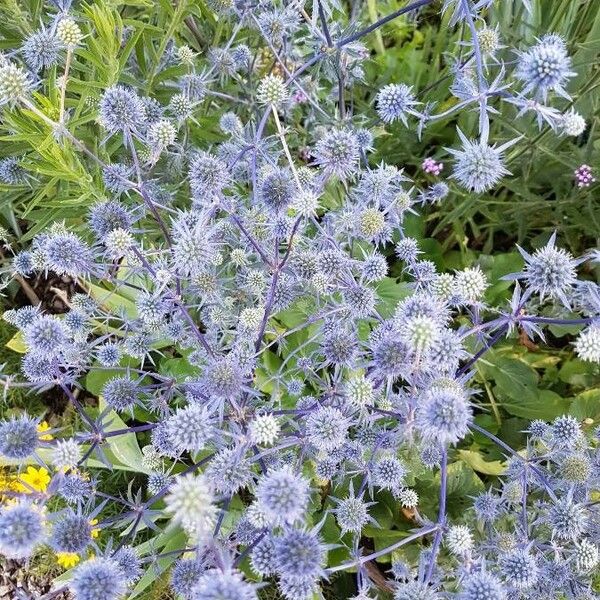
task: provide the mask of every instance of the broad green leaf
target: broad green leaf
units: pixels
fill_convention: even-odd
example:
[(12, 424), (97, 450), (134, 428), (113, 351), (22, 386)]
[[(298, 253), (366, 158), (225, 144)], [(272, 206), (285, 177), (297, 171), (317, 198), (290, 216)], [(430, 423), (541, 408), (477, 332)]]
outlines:
[(458, 451), (460, 459), (470, 466), (475, 471), (489, 475), (499, 476), (505, 471), (505, 466), (502, 462), (497, 460), (493, 461), (485, 461), (483, 455), (479, 452), (468, 450), (461, 450)]
[[(134, 433), (127, 433), (108, 438), (107, 446), (115, 457), (121, 464), (126, 466), (137, 472), (146, 473), (151, 472), (141, 464), (143, 456)], [(109, 410), (104, 421), (109, 423), (105, 430), (109, 432), (128, 428), (126, 424), (118, 415), (114, 410)], [(99, 410), (103, 411), (107, 408), (107, 404), (101, 396), (99, 399)], [(119, 468), (116, 464), (114, 468)]]
[(18, 353), (23, 354), (27, 352), (27, 347), (24, 341), (23, 336), (21, 331), (19, 331), (6, 343), (6, 347)]

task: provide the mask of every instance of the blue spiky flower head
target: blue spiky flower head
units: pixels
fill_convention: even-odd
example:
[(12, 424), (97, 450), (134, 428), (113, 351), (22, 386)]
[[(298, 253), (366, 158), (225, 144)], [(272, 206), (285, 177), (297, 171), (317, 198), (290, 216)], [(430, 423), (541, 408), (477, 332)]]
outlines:
[(576, 268), (580, 261), (576, 260), (568, 251), (556, 247), (556, 232), (554, 232), (544, 247), (539, 249), (532, 255), (517, 246), (526, 263), (523, 272), (507, 277), (517, 279), (523, 279), (529, 291), (539, 295), (541, 300), (545, 298), (560, 299), (563, 304), (568, 307), (570, 303), (568, 295), (577, 281)]
[(317, 143), (314, 150), (314, 154), (317, 164), (329, 175), (337, 176), (341, 179), (346, 179), (357, 171), (360, 155), (358, 142), (354, 133), (348, 130), (342, 129), (332, 129), (326, 133)]
[(453, 386), (449, 387), (433, 388), (424, 393), (417, 408), (416, 425), (424, 439), (437, 441), (442, 444), (455, 444), (467, 435), (472, 418), (472, 410), (464, 393)]
[(23, 459), (33, 454), (38, 446), (39, 442), (38, 438), (37, 421), (31, 418), (27, 415), (23, 415), (9, 420), (0, 421), (0, 455), (12, 459)]
[(35, 71), (39, 71), (43, 68), (48, 68), (57, 62), (61, 46), (60, 42), (53, 33), (49, 30), (42, 28), (29, 36), (23, 44), (22, 51), (24, 59), (28, 66)]
[(25, 328), (24, 336), (25, 342), (30, 352), (41, 357), (49, 358), (57, 355), (63, 346), (67, 341), (67, 332), (62, 322), (54, 316), (48, 315), (41, 315)]
[(506, 583), (512, 588), (521, 590), (530, 588), (537, 582), (539, 571), (535, 557), (525, 548), (518, 548), (504, 554), (500, 557), (499, 564), (499, 570)]
[(191, 589), (190, 600), (257, 600), (255, 588), (253, 585), (243, 580), (241, 574), (233, 571), (229, 572), (216, 569), (209, 569), (200, 577), (197, 584)]
[(107, 558), (95, 557), (84, 562), (77, 566), (73, 573), (73, 577), (69, 585), (78, 600), (118, 600), (124, 597), (126, 589), (126, 582), (119, 564), (115, 561)]
[(269, 521), (275, 524), (293, 523), (303, 517), (309, 500), (309, 485), (307, 480), (301, 475), (294, 473), (287, 465), (279, 469), (270, 471), (261, 477), (258, 483), (256, 491), (256, 497), (261, 510)]
[(322, 574), (322, 569), (326, 556), (326, 547), (322, 544), (316, 529), (311, 530), (286, 528), (281, 536), (274, 538), (276, 571), (283, 578), (296, 577), (314, 581)]
[(542, 37), (538, 42), (527, 51), (520, 53), (516, 73), (517, 77), (524, 83), (523, 93), (527, 94), (531, 92), (545, 101), (549, 91), (554, 91), (565, 98), (570, 99), (564, 87), (569, 79), (576, 74), (571, 70), (571, 60), (567, 52), (566, 44), (562, 38), (555, 34), (549, 34)]
[(125, 133), (139, 130), (146, 121), (146, 113), (144, 105), (142, 101), (133, 89), (119, 85), (106, 89), (101, 99), (99, 106), (99, 119), (102, 124), (110, 133), (125, 132)]
[(485, 570), (472, 573), (464, 579), (459, 596), (460, 600), (506, 600), (507, 593), (503, 585), (499, 579)]
[(407, 114), (418, 115), (414, 107), (418, 105), (411, 87), (404, 84), (388, 84), (379, 91), (376, 98), (377, 107), (377, 111), (381, 119), (386, 123), (390, 123), (396, 120), (401, 120), (404, 125), (407, 125)]
[(497, 147), (488, 145), (487, 141), (483, 140), (478, 141), (470, 140), (458, 128), (458, 133), (463, 146), (460, 150), (452, 149), (447, 149), (456, 159), (451, 177), (459, 182), (461, 186), (470, 191), (480, 193), (490, 190), (501, 180), (504, 175), (510, 174), (504, 165), (502, 156), (505, 150), (516, 143), (518, 139), (511, 140)]
[(43, 542), (45, 534), (45, 527), (43, 514), (41, 509), (35, 505), (21, 500), (21, 502), (10, 504), (0, 507), (0, 553), (6, 557), (20, 559), (29, 557), (38, 545)]

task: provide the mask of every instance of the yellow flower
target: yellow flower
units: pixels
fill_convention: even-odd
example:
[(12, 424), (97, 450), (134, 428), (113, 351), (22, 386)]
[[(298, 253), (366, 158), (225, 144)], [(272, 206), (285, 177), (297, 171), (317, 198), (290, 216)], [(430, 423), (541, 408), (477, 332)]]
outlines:
[[(98, 528), (92, 528), (91, 534), (92, 538), (96, 539), (99, 535), (100, 529)], [(98, 523), (98, 519), (94, 519), (90, 521), (90, 525), (95, 525)]]
[(57, 563), (64, 568), (68, 569), (76, 565), (80, 561), (80, 557), (76, 553), (66, 552), (56, 552)]
[(39, 438), (42, 441), (48, 441), (53, 439), (53, 436), (50, 434), (44, 434), (44, 432), (50, 429), (51, 429), (49, 425), (46, 421), (42, 421), (42, 422), (38, 424), (37, 429), (38, 433), (44, 435), (40, 435)]
[(19, 489), (23, 492), (29, 492), (33, 491), (42, 492), (46, 491), (47, 487), (50, 482), (51, 478), (48, 472), (45, 468), (36, 469), (35, 467), (29, 466), (26, 473), (21, 474), (19, 477)]
[(21, 491), (20, 486), (15, 476), (11, 474), (4, 474), (0, 473), (0, 496), (4, 493), (8, 492)]

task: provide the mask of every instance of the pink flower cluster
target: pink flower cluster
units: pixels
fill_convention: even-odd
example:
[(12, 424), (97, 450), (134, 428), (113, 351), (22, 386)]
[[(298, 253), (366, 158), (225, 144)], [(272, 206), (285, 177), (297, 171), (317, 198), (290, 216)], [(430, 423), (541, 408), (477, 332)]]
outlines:
[(441, 172), (444, 166), (442, 162), (437, 163), (433, 158), (428, 157), (423, 161), (422, 165), (422, 169), (427, 173), (434, 174), (432, 175), (438, 176)]
[(580, 188), (584, 187), (588, 187), (597, 180), (592, 174), (592, 170), (589, 165), (583, 164), (574, 171), (574, 174), (577, 185)]

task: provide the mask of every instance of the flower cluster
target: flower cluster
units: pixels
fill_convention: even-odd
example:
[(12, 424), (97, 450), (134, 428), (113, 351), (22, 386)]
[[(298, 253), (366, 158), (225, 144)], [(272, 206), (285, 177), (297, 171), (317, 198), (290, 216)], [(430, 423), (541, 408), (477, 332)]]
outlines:
[[(73, 284), (62, 315), (30, 305), (5, 312), (24, 347), (21, 386), (65, 395), (77, 415), (78, 431), (47, 430), (34, 415), (23, 414), (0, 421), (0, 457), (14, 465), (18, 486), (4, 493), (0, 507), (0, 553), (24, 560), (46, 545), (73, 569), (65, 586), (80, 600), (126, 599), (143, 575), (172, 564), (170, 586), (184, 600), (253, 600), (268, 581), (288, 600), (310, 600), (336, 572), (353, 572), (357, 599), (369, 598), (379, 584), (369, 563), (394, 554), (387, 584), (396, 599), (541, 600), (555, 593), (579, 600), (592, 597), (592, 577), (599, 563), (600, 518), (594, 502), (600, 479), (600, 439), (569, 414), (529, 425), (527, 451), (518, 453), (479, 424), (488, 407), (473, 379), (480, 359), (505, 336), (541, 340), (552, 327), (577, 327), (572, 349), (581, 360), (600, 364), (600, 287), (589, 277), (598, 251), (577, 258), (557, 244), (556, 233), (531, 252), (521, 249), (523, 268), (498, 282), (481, 263), (448, 273), (438, 268), (404, 224), (423, 205), (443, 201), (455, 183), (475, 194), (494, 188), (508, 172), (506, 152), (520, 140), (489, 141), (489, 119), (495, 101), (513, 103), (573, 135), (583, 130), (575, 115), (540, 105), (554, 94), (564, 98), (573, 71), (565, 42), (551, 34), (513, 56), (510, 89), (492, 28), (475, 29), (473, 16), (484, 16), (488, 2), (445, 2), (472, 37), (452, 87), (458, 108), (476, 107), (480, 115), (477, 139), (459, 132), (451, 176), (430, 186), (396, 165), (369, 160), (376, 140), (344, 97), (344, 87), (363, 80), (368, 52), (359, 40), (377, 27), (341, 29), (335, 22), (337, 2), (315, 2), (312, 18), (298, 3), (211, 1), (206, 3), (221, 19), (239, 23), (228, 42), (200, 58), (186, 45), (173, 52), (162, 75), (173, 79), (158, 100), (131, 86), (132, 76), (99, 92), (85, 117), (107, 144), (100, 158), (72, 133), (64, 100), (54, 116), (31, 96), (34, 73), (64, 63), (63, 89), (68, 89), (68, 63), (86, 39), (76, 21), (67, 16), (24, 41), (19, 57), (0, 60), (0, 101), (8, 112), (24, 108), (61, 143), (73, 145), (96, 176), (103, 193), (78, 228), (58, 221), (34, 235), (30, 245), (15, 252), (8, 275), (23, 278), (56, 275)], [(500, 447), (507, 461), (494, 487), (475, 496), (461, 518), (450, 518), (452, 462), (477, 434)], [(408, 85), (395, 83), (382, 87), (373, 98), (372, 114), (387, 128), (417, 120), (421, 128), (445, 117)], [(200, 116), (199, 105), (221, 112), (214, 144), (198, 144), (189, 130)], [(123, 468), (139, 475), (119, 498), (103, 492), (100, 466)], [(390, 504), (411, 523), (372, 549), (363, 542), (390, 517)], [(311, 93), (321, 83), (339, 91), (339, 119), (333, 122)], [(0, 177), (14, 186), (27, 180), (16, 159), (0, 162)], [(416, 482), (428, 473), (436, 505), (422, 508)], [(301, 112), (312, 137), (304, 148), (289, 130)], [(268, 51), (268, 61), (246, 45), (242, 30), (254, 31)], [(492, 306), (490, 288), (514, 286), (511, 300)], [(441, 178), (443, 164), (427, 157), (422, 170)], [(317, 50), (311, 59), (299, 53), (308, 39)], [(98, 403), (82, 401), (81, 388), (93, 389)], [(227, 83), (240, 91), (238, 99), (220, 89)]]

